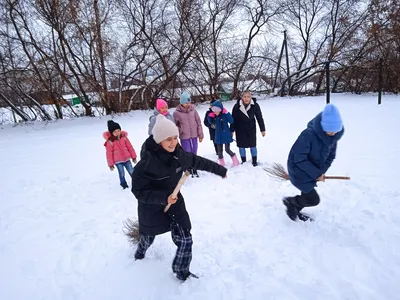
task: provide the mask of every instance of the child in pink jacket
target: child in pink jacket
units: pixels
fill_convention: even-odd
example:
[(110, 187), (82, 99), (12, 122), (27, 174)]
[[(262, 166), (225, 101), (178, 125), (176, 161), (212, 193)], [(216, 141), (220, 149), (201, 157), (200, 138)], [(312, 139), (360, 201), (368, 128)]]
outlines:
[[(180, 97), (180, 105), (176, 109), (173, 115), (176, 124), (179, 129), (179, 136), (182, 148), (187, 152), (190, 152), (197, 155), (198, 145), (198, 141), (201, 143), (204, 137), (202, 126), (202, 122), (199, 115), (194, 106), (191, 102), (190, 96), (187, 92), (183, 92)], [(198, 176), (197, 170), (190, 170), (192, 174)]]
[(108, 165), (111, 171), (113, 171), (116, 165), (119, 174), (120, 184), (123, 189), (129, 188), (125, 178), (124, 167), (132, 178), (133, 168), (130, 159), (135, 163), (137, 156), (135, 151), (133, 147), (128, 138), (128, 133), (125, 131), (121, 131), (121, 128), (119, 124), (111, 120), (109, 120), (107, 124), (108, 126), (108, 131), (103, 133), (103, 136), (107, 142), (103, 143), (106, 148), (106, 156)]

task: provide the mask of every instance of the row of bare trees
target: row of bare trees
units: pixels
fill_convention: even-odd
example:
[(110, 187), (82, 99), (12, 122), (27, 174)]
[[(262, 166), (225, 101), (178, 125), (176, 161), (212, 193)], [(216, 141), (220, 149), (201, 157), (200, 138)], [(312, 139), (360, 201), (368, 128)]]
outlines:
[[(291, 37), (290, 41), (292, 52), (292, 60), (294, 73), (292, 83), (289, 89), (289, 93), (296, 93), (300, 85), (305, 83), (311, 76), (315, 85), (314, 92), (319, 93), (324, 89), (325, 61), (332, 61), (333, 74), (330, 86), (333, 92), (344, 91), (359, 92), (374, 91), (378, 90), (379, 60), (383, 59), (384, 81), (383, 90), (397, 93), (400, 87), (400, 58), (399, 54), (400, 22), (400, 3), (396, 1), (389, 1), (373, 0), (369, 1), (351, 0), (294, 0), (289, 8), (289, 14), (285, 14), (285, 22), (295, 28), (298, 34)], [(301, 37), (299, 42), (297, 36)]]
[[(228, 80), (233, 84), (232, 97), (237, 98), (244, 87), (239, 84), (245, 79), (262, 79), (271, 86), (281, 87), (283, 83), (288, 93), (292, 95), (310, 90), (314, 93), (321, 93), (325, 87), (324, 62), (331, 61), (331, 87), (333, 91), (365, 92), (377, 90), (379, 60), (383, 62), (383, 89), (390, 92), (398, 92), (400, 84), (400, 3), (392, 0), (138, 0), (3, 0), (0, 4), (0, 102), (13, 112), (15, 120), (29, 121), (35, 119), (48, 120), (80, 115), (94, 115), (94, 106), (88, 99), (96, 99), (105, 114), (127, 111), (133, 108), (148, 108), (158, 95), (173, 99), (177, 90), (185, 86), (193, 86), (202, 98), (215, 94), (220, 83)], [(83, 111), (78, 113), (62, 96), (67, 93), (74, 94), (81, 100)], [(285, 58), (280, 55), (284, 30), (287, 34)]]

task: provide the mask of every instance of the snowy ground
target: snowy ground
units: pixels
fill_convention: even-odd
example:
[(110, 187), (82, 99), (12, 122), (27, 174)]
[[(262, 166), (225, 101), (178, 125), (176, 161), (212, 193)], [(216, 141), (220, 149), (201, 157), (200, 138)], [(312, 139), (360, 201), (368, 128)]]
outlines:
[[(136, 217), (136, 200), (129, 190), (120, 190), (116, 172), (110, 172), (106, 165), (102, 134), (106, 127), (107, 118), (66, 120), (46, 125), (22, 126), (3, 126), (0, 130), (0, 150), (2, 171), (0, 175), (0, 298), (5, 300), (30, 299), (68, 300), (151, 299), (280, 299), (344, 299), (377, 300), (400, 299), (400, 217), (400, 189), (398, 185), (400, 142), (400, 97), (385, 96), (381, 106), (377, 106), (376, 96), (332, 95), (332, 102), (340, 107), (347, 131), (339, 145), (336, 161), (328, 173), (332, 175), (350, 175), (351, 181), (332, 181), (321, 183), (318, 189), (322, 200), (318, 207), (305, 210), (317, 217), (314, 223), (294, 223), (286, 217), (281, 197), (297, 192), (288, 182), (281, 183), (268, 177), (262, 168), (253, 168), (249, 163), (230, 170), (226, 181), (207, 173), (201, 173), (201, 179), (191, 179), (184, 185), (183, 192), (192, 221), (194, 241), (192, 271), (201, 275), (201, 279), (179, 284), (173, 276), (170, 267), (175, 248), (168, 234), (158, 237), (144, 261), (133, 262), (133, 251), (122, 232), (122, 223), (127, 217)], [(283, 99), (279, 98), (260, 101), (267, 125), (267, 137), (259, 137), (259, 157), (264, 163), (277, 162), (285, 164), (290, 147), (307, 122), (324, 107), (324, 97)], [(116, 119), (129, 134), (137, 151), (146, 137), (149, 112), (134, 112)], [(200, 145), (199, 154), (214, 160), (212, 143), (207, 139)], [(201, 106), (198, 111), (203, 115), (207, 107)], [(231, 109), (233, 102), (226, 106)]]

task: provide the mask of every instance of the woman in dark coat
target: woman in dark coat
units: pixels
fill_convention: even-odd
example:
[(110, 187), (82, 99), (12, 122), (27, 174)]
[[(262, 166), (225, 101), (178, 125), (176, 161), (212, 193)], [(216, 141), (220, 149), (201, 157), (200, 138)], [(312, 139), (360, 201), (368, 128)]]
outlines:
[(289, 178), (292, 184), (301, 191), (301, 195), (284, 198), (283, 202), (287, 208), (287, 214), (294, 222), (298, 217), (304, 221), (309, 218), (300, 212), (304, 207), (309, 207), (318, 205), (320, 201), (319, 196), (315, 189), (318, 181), (324, 181), (325, 174), (330, 167), (336, 156), (337, 143), (342, 137), (344, 133), (344, 129), (341, 117), (338, 109), (333, 104), (327, 104), (322, 113), (318, 114), (314, 119), (309, 122), (307, 127), (300, 135), (292, 147), (288, 159), (288, 168)]
[(243, 95), (242, 99), (237, 102), (233, 108), (232, 112), (232, 116), (234, 120), (233, 129), (236, 134), (236, 138), (237, 146), (239, 150), (242, 162), (242, 163), (246, 162), (246, 148), (250, 148), (251, 153), (252, 157), (252, 162), (253, 166), (257, 166), (257, 147), (256, 138), (257, 134), (256, 125), (256, 119), (263, 137), (266, 135), (265, 125), (260, 107), (256, 102), (255, 98), (251, 99), (251, 93), (247, 90)]
[[(132, 176), (132, 192), (138, 200), (138, 214), (140, 238), (134, 259), (143, 259), (147, 250), (151, 245), (157, 235), (171, 231), (172, 239), (178, 248), (172, 266), (173, 271), (179, 280), (185, 281), (188, 277), (194, 275), (188, 271), (192, 257), (192, 247), (191, 224), (182, 194), (180, 192), (177, 198), (172, 198), (172, 193), (185, 170), (193, 168), (210, 172), (226, 178), (227, 169), (216, 163), (183, 150), (178, 143), (178, 129), (174, 123), (163, 116), (158, 115), (152, 134), (144, 143), (145, 154), (136, 166)], [(165, 214), (164, 209), (168, 204), (172, 204)]]

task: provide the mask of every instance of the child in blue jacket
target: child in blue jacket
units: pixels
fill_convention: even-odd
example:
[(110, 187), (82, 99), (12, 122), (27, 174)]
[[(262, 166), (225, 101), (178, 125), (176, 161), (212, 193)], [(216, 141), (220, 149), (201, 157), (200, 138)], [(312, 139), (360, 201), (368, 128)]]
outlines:
[(232, 116), (222, 105), (221, 101), (218, 100), (213, 103), (211, 108), (213, 112), (208, 114), (208, 120), (211, 125), (215, 128), (215, 135), (214, 142), (217, 146), (218, 156), (220, 165), (225, 166), (225, 163), (223, 155), (223, 145), (225, 145), (225, 150), (232, 159), (232, 167), (238, 166), (239, 162), (237, 158), (235, 153), (231, 151), (230, 147), (230, 143), (233, 142), (232, 133), (229, 124), (233, 124), (233, 120)]
[(287, 164), (288, 168), (289, 178), (292, 184), (301, 191), (300, 195), (293, 197), (287, 197), (282, 200), (287, 209), (287, 214), (294, 222), (298, 218), (305, 222), (310, 218), (300, 212), (305, 207), (309, 207), (318, 205), (320, 201), (319, 196), (315, 189), (317, 185), (317, 181), (325, 181), (324, 175), (330, 167), (336, 156), (337, 143), (342, 137), (344, 133), (343, 123), (338, 108), (332, 104), (328, 104), (321, 113), (318, 114), (314, 119), (309, 122), (307, 127), (300, 135), (292, 147), (290, 151)]

